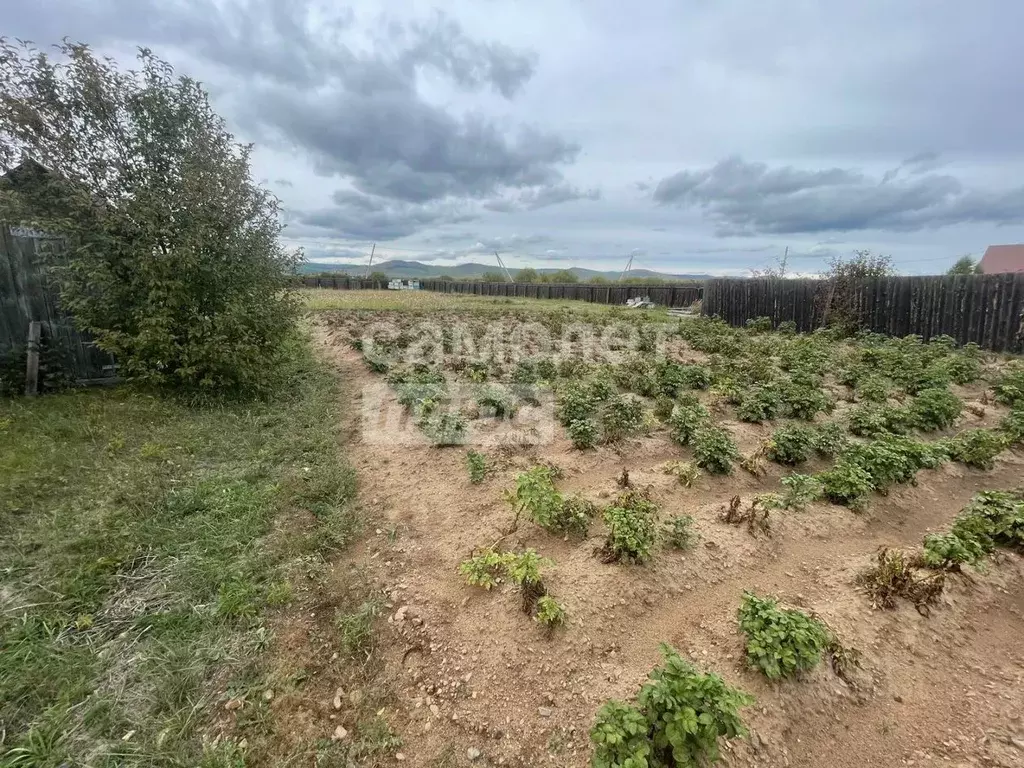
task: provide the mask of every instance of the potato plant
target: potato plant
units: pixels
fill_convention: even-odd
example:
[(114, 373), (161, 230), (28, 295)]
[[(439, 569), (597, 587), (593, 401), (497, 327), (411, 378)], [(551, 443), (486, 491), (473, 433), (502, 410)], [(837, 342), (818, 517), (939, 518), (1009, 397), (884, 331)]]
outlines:
[(694, 518), (689, 515), (684, 514), (671, 517), (667, 520), (662, 533), (662, 538), (668, 546), (681, 550), (691, 549), (697, 542), (699, 535), (694, 529)]
[(971, 467), (990, 471), (995, 465), (995, 457), (1007, 447), (1010, 441), (1007, 435), (999, 431), (980, 428), (962, 431), (945, 443), (950, 458)]
[(650, 559), (657, 540), (657, 508), (644, 491), (630, 490), (620, 495), (614, 504), (604, 510), (603, 519), (609, 531), (602, 553), (604, 562), (615, 562), (622, 561), (639, 564), (643, 563)]
[(699, 479), (702, 474), (700, 469), (690, 462), (671, 461), (665, 464), (663, 471), (667, 474), (675, 476), (680, 485), (689, 489)]
[(590, 418), (581, 418), (571, 421), (566, 427), (566, 431), (575, 448), (579, 450), (585, 450), (593, 447), (597, 444), (599, 437), (599, 432), (597, 424)]
[(824, 624), (796, 609), (780, 608), (776, 600), (771, 598), (761, 598), (750, 592), (745, 592), (738, 614), (740, 629), (747, 637), (746, 650), (748, 665), (764, 673), (771, 681), (811, 669), (820, 662), (822, 654), (830, 643), (830, 634)]
[(566, 500), (557, 490), (554, 483), (558, 472), (550, 466), (538, 465), (517, 476), (515, 490), (507, 494), (517, 513), (517, 522), (520, 515), (525, 512), (532, 521), (549, 531), (556, 533), (569, 533), (585, 535), (589, 527), (591, 518), (596, 512), (594, 505), (577, 495)]
[(606, 441), (613, 442), (645, 432), (649, 425), (643, 402), (634, 396), (612, 396), (604, 405), (601, 412), (601, 423), (603, 436)]
[(489, 472), (489, 468), (486, 455), (473, 450), (469, 450), (466, 455), (466, 462), (471, 483), (476, 484), (483, 482)]
[(925, 431), (934, 431), (951, 427), (960, 415), (963, 409), (963, 403), (957, 396), (947, 389), (943, 388), (924, 389), (914, 398), (909, 407), (908, 422), (918, 429)]
[(793, 465), (806, 461), (812, 456), (817, 432), (813, 427), (798, 425), (787, 425), (775, 430), (765, 447), (765, 454), (769, 460), (782, 464)]
[(693, 434), (693, 446), (695, 461), (697, 466), (713, 474), (729, 474), (732, 470), (732, 462), (741, 458), (738, 449), (729, 432), (724, 428), (713, 425), (704, 425)]
[(567, 613), (564, 607), (549, 595), (546, 594), (537, 599), (535, 619), (539, 624), (550, 631), (565, 624), (567, 620)]
[(683, 402), (675, 406), (668, 420), (670, 434), (673, 440), (683, 445), (688, 445), (697, 431), (710, 422), (710, 414), (705, 406), (697, 402)]
[(782, 497), (782, 508), (797, 511), (805, 509), (807, 505), (822, 497), (824, 493), (824, 486), (820, 479), (810, 475), (793, 474), (780, 479), (784, 490)]

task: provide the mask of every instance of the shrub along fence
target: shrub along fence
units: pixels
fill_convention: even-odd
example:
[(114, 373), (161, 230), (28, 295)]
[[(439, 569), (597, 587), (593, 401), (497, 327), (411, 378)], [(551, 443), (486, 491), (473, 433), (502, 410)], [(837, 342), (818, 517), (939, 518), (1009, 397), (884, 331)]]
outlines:
[(25, 375), (29, 328), (34, 320), (41, 325), (41, 343), (39, 380), (42, 387), (63, 385), (72, 381), (86, 381), (111, 377), (115, 363), (111, 356), (97, 349), (88, 336), (77, 330), (68, 316), (60, 310), (56, 291), (48, 279), (41, 258), (44, 253), (62, 253), (65, 249), (64, 239), (26, 228), (0, 223), (0, 391), (16, 392), (22, 389)]
[(784, 321), (793, 321), (800, 332), (812, 331), (834, 320), (837, 305), (841, 304), (851, 322), (859, 328), (896, 336), (919, 335), (926, 339), (941, 335), (950, 335), (961, 345), (971, 342), (995, 351), (1024, 352), (1024, 273), (999, 275), (869, 278), (841, 287), (829, 280), (757, 278), (726, 278), (709, 280), (705, 286), (702, 313), (719, 317), (735, 327), (753, 318), (769, 317), (775, 326)]

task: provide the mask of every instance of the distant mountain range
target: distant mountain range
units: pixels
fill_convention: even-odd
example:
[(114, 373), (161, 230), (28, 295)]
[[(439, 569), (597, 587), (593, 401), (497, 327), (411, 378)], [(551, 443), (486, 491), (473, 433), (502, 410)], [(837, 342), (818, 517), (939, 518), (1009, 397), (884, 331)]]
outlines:
[[(389, 277), (406, 279), (411, 278), (437, 278), (444, 275), (459, 279), (479, 278), (488, 272), (501, 272), (495, 264), (466, 263), (450, 266), (438, 266), (416, 261), (390, 260), (373, 264), (372, 271), (386, 273)], [(346, 273), (352, 276), (363, 276), (366, 271), (366, 265), (338, 263), (306, 262), (300, 267), (304, 273), (319, 273), (323, 272)], [(643, 269), (632, 269), (625, 276), (633, 278), (684, 279), (706, 279), (711, 276), (703, 273), (687, 274), (676, 274), (664, 273)], [(622, 271), (601, 271), (575, 267), (568, 270), (580, 280), (585, 281), (598, 276), (611, 280), (619, 279)], [(541, 274), (550, 274), (562, 270), (551, 268), (535, 270)], [(514, 277), (518, 269), (513, 268), (509, 270)]]

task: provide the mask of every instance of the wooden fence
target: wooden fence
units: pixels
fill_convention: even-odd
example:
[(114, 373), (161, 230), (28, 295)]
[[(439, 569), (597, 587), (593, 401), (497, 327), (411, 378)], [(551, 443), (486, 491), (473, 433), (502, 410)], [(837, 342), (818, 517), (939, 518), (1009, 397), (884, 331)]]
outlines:
[[(602, 284), (499, 283), (429, 280), (420, 280), (421, 290), (460, 294), (548, 299), (567, 299), (609, 304), (625, 304), (627, 299), (647, 295), (655, 304), (673, 307), (689, 306), (702, 297), (703, 283), (660, 284), (647, 286), (637, 285)], [(343, 276), (303, 276), (302, 281), (305, 287), (329, 288), (343, 290), (366, 289), (383, 289), (387, 287), (386, 283)]]
[(11, 370), (0, 371), (5, 380), (25, 374), (17, 369), (27, 345), (30, 322), (37, 321), (41, 323), (44, 366), (49, 365), (53, 374), (58, 367), (62, 378), (88, 380), (110, 376), (113, 370), (113, 359), (94, 347), (88, 336), (78, 331), (68, 316), (60, 310), (57, 293), (47, 277), (42, 260), (44, 254), (60, 253), (65, 247), (63, 239), (28, 229), (0, 223), (0, 363)]
[[(919, 335), (926, 339), (940, 335), (950, 335), (960, 344), (974, 342), (987, 349), (1021, 353), (1024, 348), (1024, 273), (975, 276), (901, 277), (867, 279), (856, 283), (847, 305), (861, 328), (894, 336)], [(702, 313), (718, 317), (737, 327), (752, 318), (769, 317), (775, 326), (784, 321), (793, 321), (801, 332), (812, 331), (828, 322), (827, 307), (836, 305), (833, 283), (826, 280), (783, 280), (768, 278), (744, 279), (725, 278), (709, 280), (705, 287)]]
[(435, 280), (421, 281), (421, 289), (450, 293), (547, 299), (575, 300), (616, 305), (625, 305), (627, 299), (648, 296), (656, 305), (674, 307), (689, 306), (701, 298), (703, 287), (701, 283), (660, 284), (656, 285), (521, 283), (452, 282)]

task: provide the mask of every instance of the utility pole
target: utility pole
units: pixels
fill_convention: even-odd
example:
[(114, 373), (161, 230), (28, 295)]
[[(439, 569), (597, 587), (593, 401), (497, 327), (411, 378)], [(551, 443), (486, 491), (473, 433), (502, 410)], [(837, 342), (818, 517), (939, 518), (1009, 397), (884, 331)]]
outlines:
[(514, 282), (513, 278), (500, 256), (498, 252), (499, 251), (495, 251), (495, 255), (499, 265), (505, 273), (508, 282)]
[(786, 246), (783, 256), (780, 263), (780, 278), (784, 278), (786, 273), (787, 264), (788, 258), (788, 246)]
[(369, 262), (367, 266), (366, 271), (364, 277), (368, 278), (370, 273), (373, 261), (375, 249), (375, 241), (372, 246)]
[(630, 253), (628, 261), (623, 271), (620, 275), (618, 282), (622, 282), (626, 275), (630, 270), (633, 264), (635, 251)]

